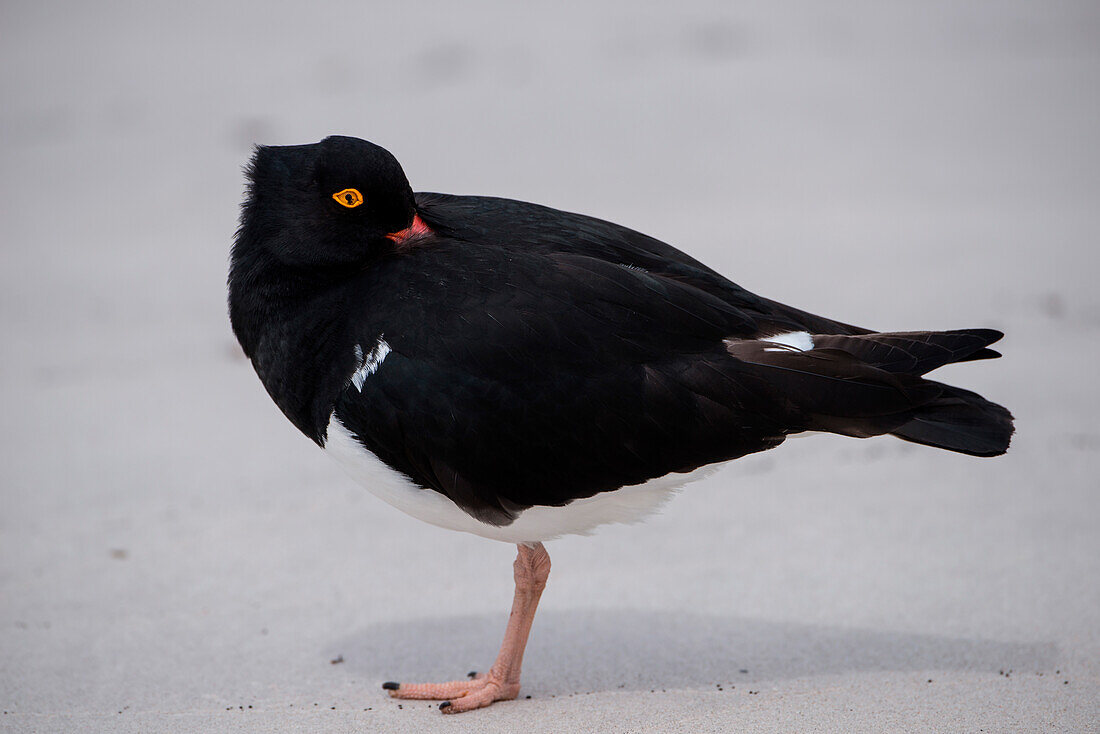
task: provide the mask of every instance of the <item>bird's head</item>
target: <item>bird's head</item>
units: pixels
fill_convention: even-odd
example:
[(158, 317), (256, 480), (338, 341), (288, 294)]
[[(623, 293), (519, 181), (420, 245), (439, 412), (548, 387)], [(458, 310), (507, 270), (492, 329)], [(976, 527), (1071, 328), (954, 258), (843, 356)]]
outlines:
[(334, 135), (315, 144), (292, 146), (258, 146), (247, 169), (248, 188), (234, 250), (234, 256), (264, 255), (291, 267), (338, 267), (359, 264), (393, 248), (389, 235), (411, 226), (415, 214), (413, 192), (399, 163), (387, 150), (364, 140)]

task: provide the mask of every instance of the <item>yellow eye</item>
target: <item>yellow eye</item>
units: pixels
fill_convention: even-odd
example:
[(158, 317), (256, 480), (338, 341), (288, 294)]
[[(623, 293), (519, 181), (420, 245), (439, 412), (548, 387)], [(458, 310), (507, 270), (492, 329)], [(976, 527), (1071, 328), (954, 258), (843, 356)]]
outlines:
[(351, 188), (347, 188), (332, 195), (333, 199), (346, 208), (354, 208), (362, 204), (364, 200), (362, 195), (357, 189)]

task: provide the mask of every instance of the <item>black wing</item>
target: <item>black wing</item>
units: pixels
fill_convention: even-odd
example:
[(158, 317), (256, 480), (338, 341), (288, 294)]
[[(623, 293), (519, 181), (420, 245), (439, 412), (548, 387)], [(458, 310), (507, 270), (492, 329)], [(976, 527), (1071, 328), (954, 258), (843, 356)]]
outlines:
[[(719, 298), (681, 282), (582, 255), (567, 253), (506, 253), (499, 248), (440, 238), (430, 245), (374, 266), (351, 291), (374, 295), (363, 304), (357, 339), (366, 349), (382, 335), (392, 350), (381, 367), (358, 388), (350, 385), (337, 403), (337, 417), (385, 462), (422, 484), (444, 493), (476, 518), (499, 524), (510, 522), (517, 510), (534, 505), (553, 505), (768, 448), (781, 442), (789, 426), (758, 376), (740, 372), (722, 340), (730, 334), (756, 331), (754, 318)], [(400, 292), (371, 286), (377, 283), (403, 283)]]
[[(615, 264), (622, 264), (686, 283), (743, 311), (767, 334), (796, 330), (833, 334), (863, 334), (869, 330), (817, 316), (753, 294), (671, 245), (623, 226), (588, 216), (556, 210), (545, 206), (501, 198), (430, 193), (417, 193), (417, 209), (428, 224), (439, 231), (457, 239), (512, 248), (517, 241), (536, 251), (581, 254)], [(742, 337), (756, 336), (750, 333), (738, 333)]]

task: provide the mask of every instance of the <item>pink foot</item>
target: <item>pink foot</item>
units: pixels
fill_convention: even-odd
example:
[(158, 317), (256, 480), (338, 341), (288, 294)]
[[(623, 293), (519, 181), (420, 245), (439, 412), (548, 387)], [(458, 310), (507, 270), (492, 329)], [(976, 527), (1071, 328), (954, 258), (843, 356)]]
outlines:
[(536, 609), (550, 570), (550, 559), (542, 544), (520, 545), (514, 567), (516, 587), (512, 611), (497, 660), (488, 674), (469, 673), (468, 679), (435, 684), (408, 684), (389, 682), (382, 684), (390, 696), (398, 699), (442, 700), (439, 709), (445, 713), (458, 713), (488, 706), (496, 701), (517, 699), (520, 689), (520, 674), (524, 652)]
[(518, 697), (520, 687), (518, 683), (510, 684), (501, 680), (491, 673), (487, 675), (471, 673), (467, 680), (459, 680), (435, 684), (409, 684), (389, 682), (383, 685), (392, 698), (423, 700), (443, 700), (439, 709), (445, 713), (458, 713), (487, 706), (496, 701), (503, 700), (512, 700)]

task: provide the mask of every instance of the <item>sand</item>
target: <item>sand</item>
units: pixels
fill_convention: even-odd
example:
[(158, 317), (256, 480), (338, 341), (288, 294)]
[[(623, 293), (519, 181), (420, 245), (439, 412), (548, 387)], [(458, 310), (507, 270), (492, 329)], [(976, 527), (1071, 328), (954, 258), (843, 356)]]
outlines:
[[(1100, 393), (1095, 372), (1100, 356), (1100, 175), (1100, 14), (1093, 3), (677, 3), (658, 10), (595, 2), (535, 11), (508, 3), (410, 3), (399, 9), (344, 2), (270, 8), (261, 3), (91, 4), (7, 3), (0, 10), (0, 436), (0, 731), (502, 731), (1096, 731), (1100, 725)], [(251, 143), (308, 143), (334, 132), (366, 137), (392, 150), (417, 189), (503, 195), (599, 215), (669, 240), (754, 291), (828, 316), (881, 329), (992, 327), (1005, 330), (1004, 360), (950, 367), (937, 374), (1010, 406), (1020, 431), (1007, 457), (982, 461), (884, 439), (805, 438), (735, 463), (685, 491), (649, 522), (549, 544), (554, 568), (527, 654), (522, 699), (446, 720), (430, 704), (387, 700), (381, 681), (448, 679), (491, 664), (510, 604), (512, 547), (419, 524), (369, 496), (281, 417), (234, 344), (224, 309), (225, 268)]]

